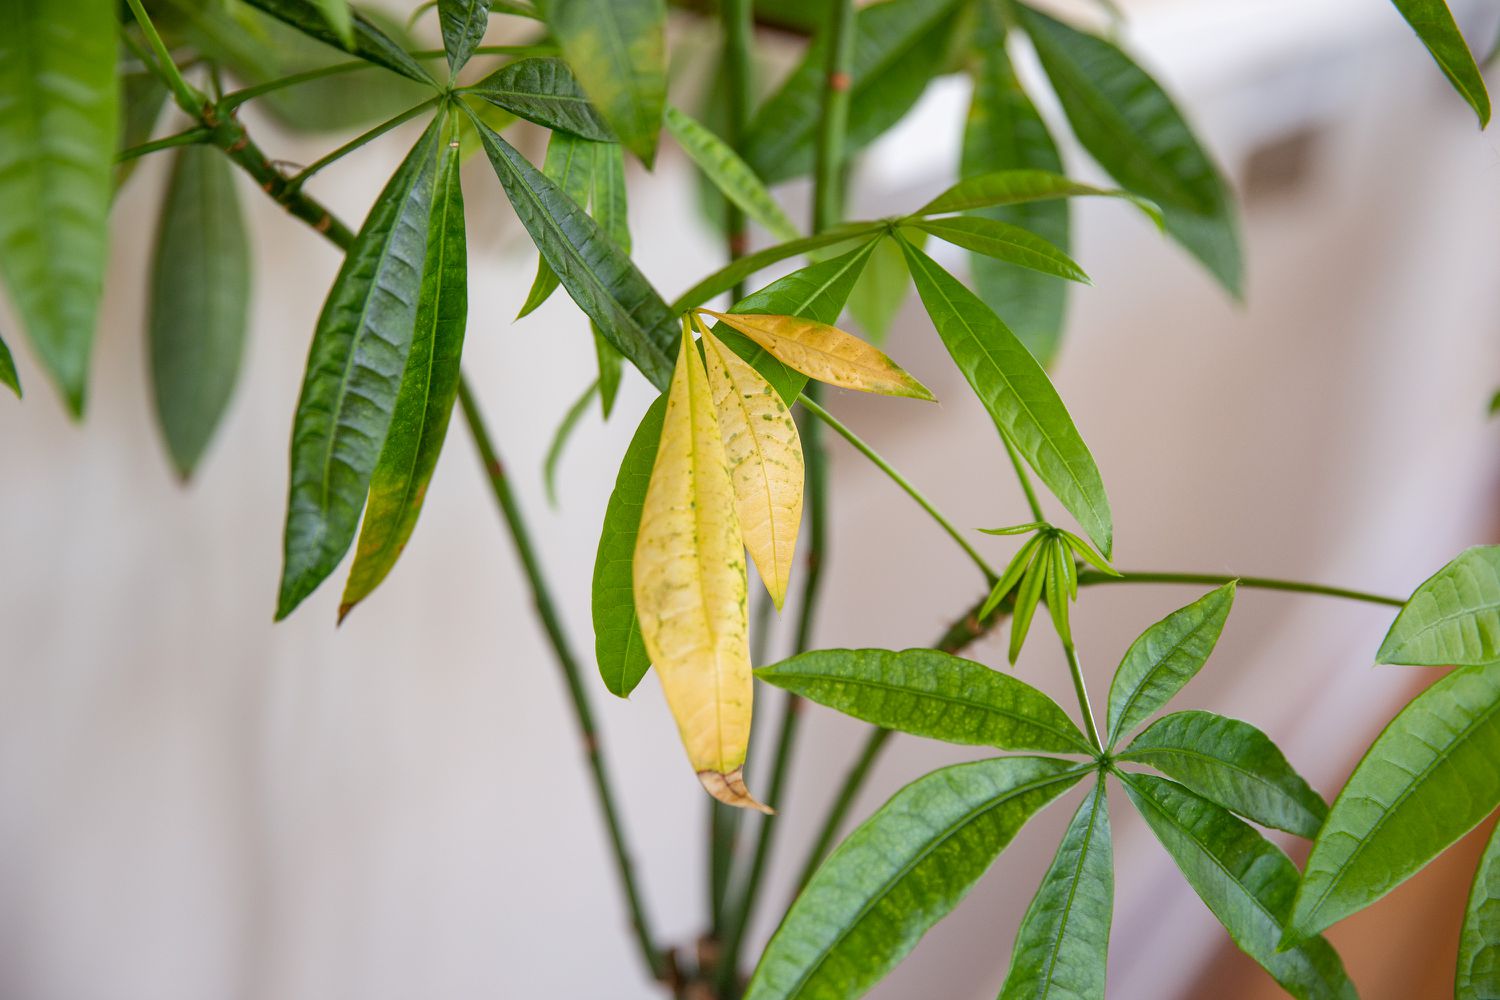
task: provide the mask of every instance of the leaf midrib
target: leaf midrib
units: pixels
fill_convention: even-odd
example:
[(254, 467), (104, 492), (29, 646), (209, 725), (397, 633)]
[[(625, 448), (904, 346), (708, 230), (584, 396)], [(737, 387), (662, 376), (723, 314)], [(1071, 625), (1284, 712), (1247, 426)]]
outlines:
[(1053, 976), (1079, 887), (1097, 829), (1100, 810), (1104, 809), (1104, 785), (1102, 774), (1093, 794), (1092, 810), (1088, 826), (1069, 885), (1068, 895), (1044, 971), (1042, 991), (1037, 995), (1038, 1000), (1044, 1000), (1052, 994)]

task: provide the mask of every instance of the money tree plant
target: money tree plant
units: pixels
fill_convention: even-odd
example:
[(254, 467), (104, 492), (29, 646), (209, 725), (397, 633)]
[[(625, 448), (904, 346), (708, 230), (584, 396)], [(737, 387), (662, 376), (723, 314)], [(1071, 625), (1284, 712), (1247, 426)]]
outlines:
[[(1500, 546), (1466, 550), (1404, 599), (1299, 581), (1116, 569), (1110, 507), (1098, 466), (1046, 371), (1062, 335), (1069, 286), (1089, 279), (1069, 254), (1071, 199), (1104, 196), (1144, 216), (1239, 297), (1242, 259), (1232, 191), (1168, 93), (1096, 24), (1070, 23), (1020, 0), (720, 0), (667, 7), (662, 0), (438, 0), (384, 15), (335, 0), (0, 0), (0, 264), (15, 317), (67, 409), (82, 417), (108, 247), (108, 213), (139, 159), (164, 153), (172, 161), (155, 243), (148, 339), (156, 413), (172, 465), (191, 477), (236, 384), (251, 285), (240, 201), (254, 186), (345, 256), (311, 331), (307, 367), (291, 426), (284, 559), (274, 616), (287, 617), (354, 551), (338, 615), (350, 614), (392, 571), (415, 526), (456, 405), (472, 434), (584, 734), (589, 769), (645, 973), (672, 997), (834, 1000), (863, 995), (960, 901), (1034, 813), (1071, 794), (1073, 815), (1020, 925), (1000, 998), (1104, 997), (1114, 888), (1107, 786), (1116, 782), (1232, 940), (1295, 998), (1355, 997), (1355, 988), (1323, 930), (1384, 896), (1500, 807)], [(609, 414), (631, 369), (659, 392), (624, 452), (601, 529), (592, 592), (596, 681), (567, 636), (494, 442), (461, 368), (469, 281), (460, 162), (481, 152), (540, 256), (522, 317), (562, 288), (586, 317), (598, 369), (555, 440), (549, 468), (585, 407)], [(1398, 607), (1377, 662), (1451, 668), (1389, 722), (1330, 806), (1252, 723), (1170, 704), (1208, 661), (1239, 591), (1261, 587)], [(830, 490), (824, 450), (831, 431), (867, 457), (961, 548), (977, 572), (975, 599), (928, 648), (812, 649)], [(1029, 505), (1022, 525), (992, 529), (1014, 550), (1003, 570), (867, 441), (821, 406), (825, 385), (894, 397), (883, 406), (922, 407), (933, 395), (886, 353), (882, 335), (912, 285), (942, 345), (998, 428), (993, 460), (1012, 463)], [(625, 698), (650, 673), (660, 685), (710, 812), (707, 926), (693, 948), (661, 942), (644, 907), (591, 708), (598, 689)], [(870, 735), (807, 852), (797, 895), (760, 956), (746, 949), (792, 760), (799, 714), (788, 709), (767, 741), (769, 774), (745, 773), (755, 700), (770, 686), (865, 721)], [(850, 164), (943, 74), (973, 81), (953, 185), (925, 204), (892, 204), (883, 219), (844, 218)], [(626, 174), (653, 165), (664, 136), (696, 165), (725, 238), (726, 262), (669, 303), (631, 259)], [(1206, 594), (1146, 628), (1123, 653), (1096, 713), (1069, 619), (1084, 587), (1200, 583)], [(316, 173), (408, 121), (421, 130), (356, 230), (306, 191)], [(1455, 982), (1462, 999), (1500, 996), (1500, 838), (1486, 848), (1466, 904)], [(846, 834), (848, 815), (873, 762), (894, 732), (998, 751), (916, 779)], [(1395, 7), (1484, 127), (1490, 107), (1478, 66), (1443, 0), (1395, 0)], [(1001, 666), (961, 658), (964, 648), (1007, 621), (1011, 667), (1040, 630), (1061, 642), (1077, 698), (1070, 711)], [(1070, 180), (1054, 138), (1009, 61), (1019, 45), (1029, 45), (1074, 137), (1118, 188)], [(669, 94), (668, 22), (715, 27), (723, 44), (707, 88)], [(241, 117), (249, 105), (293, 129), (363, 131), (305, 167), (273, 158)], [(799, 62), (762, 88), (755, 49), (770, 31), (804, 45)], [(805, 229), (789, 216), (773, 189), (810, 174), (812, 213)], [(794, 656), (759, 664), (772, 614), (794, 620)], [(1258, 827), (1311, 840), (1302, 872)], [(968, 251), (967, 281), (927, 253), (934, 240)], [(512, 143), (541, 129), (548, 138), (540, 166)], [(22, 393), (10, 352), (0, 343), (0, 380)]]

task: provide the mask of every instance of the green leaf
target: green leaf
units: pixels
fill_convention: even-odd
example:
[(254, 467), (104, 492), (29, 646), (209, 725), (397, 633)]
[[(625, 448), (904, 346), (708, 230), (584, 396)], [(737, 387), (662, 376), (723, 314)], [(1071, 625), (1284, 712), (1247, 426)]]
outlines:
[(1016, 226), (996, 220), (977, 216), (960, 216), (949, 218), (919, 220), (912, 225), (945, 241), (991, 258), (1062, 278), (1087, 284), (1091, 283), (1086, 273), (1065, 253), (1044, 239)]
[(601, 406), (602, 416), (607, 420), (611, 414), (622, 378), (622, 355), (591, 325), (598, 369), (597, 388)]
[(1007, 976), (998, 1000), (1043, 1000), (1066, 997), (1072, 1000), (1103, 1000), (1105, 994), (1106, 962), (1112, 919), (1114, 881), (1112, 844), (1103, 776), (1070, 821), (1055, 857), (1021, 923)]
[(1419, 586), (1398, 615), (1377, 653), (1377, 663), (1420, 665), (1470, 665), (1500, 662), (1500, 546), (1476, 546), (1467, 550)]
[(63, 5), (45, 0), (10, 0), (0, 5), (0, 270), (18, 315), (41, 362), (63, 394), (74, 416), (82, 415), (91, 352), (108, 253), (108, 218), (113, 186), (113, 159), (119, 125), (115, 6), (108, 0), (87, 0)]
[(314, 335), (292, 435), (290, 491), (285, 536), (285, 559), (276, 619), (283, 619), (333, 570), (353, 540), (373, 472), (390, 426), (415, 328), (432, 203), (439, 122), (431, 124), (384, 188), (350, 249), (326, 301)]
[(1115, 673), (1109, 692), (1107, 745), (1111, 746), (1174, 697), (1203, 666), (1217, 642), (1231, 609), (1235, 593), (1235, 583), (1231, 582), (1209, 593), (1191, 604), (1172, 613), (1143, 632), (1130, 646)]
[(1451, 84), (1476, 113), (1481, 129), (1487, 126), (1491, 112), (1490, 101), (1481, 72), (1457, 25), (1445, 0), (1392, 0), (1393, 4), (1416, 33)]
[(1062, 175), (1036, 169), (1009, 169), (968, 177), (956, 183), (913, 213), (909, 219), (973, 210), (1019, 205), (1065, 198), (1091, 196), (1121, 198), (1133, 204), (1160, 226), (1162, 220), (1156, 205), (1128, 192), (1101, 188), (1076, 182)]
[(761, 269), (785, 259), (814, 250), (873, 236), (883, 231), (885, 224), (872, 222), (841, 225), (818, 234), (784, 242), (737, 258), (719, 270), (709, 275), (677, 298), (671, 305), (672, 312), (678, 313), (701, 306), (715, 296), (727, 291)]
[(595, 565), (592, 586), (592, 606), (597, 664), (607, 689), (618, 697), (627, 697), (644, 676), (650, 665), (642, 637), (633, 597), (633, 558), (647, 489), (658, 448), (667, 400), (663, 394), (646, 411), (621, 461), (616, 484), (608, 501)]
[(1118, 757), (1152, 766), (1206, 798), (1257, 823), (1309, 838), (1316, 837), (1328, 810), (1326, 802), (1294, 770), (1276, 745), (1262, 732), (1248, 723), (1203, 711), (1184, 711), (1164, 716), (1141, 733)]
[(346, 48), (353, 45), (353, 24), (348, 0), (316, 0), (317, 5), (321, 10), (328, 25)]
[[(963, 178), (1012, 169), (1034, 169), (1061, 175), (1064, 167), (1048, 128), (1022, 87), (1006, 53), (1005, 31), (993, 3), (981, 3), (975, 41), (974, 92), (964, 130), (960, 169)], [(975, 293), (998, 313), (1002, 313), (1017, 336), (1045, 367), (1055, 356), (1064, 321), (1068, 288), (1027, 269), (981, 254), (973, 254), (970, 261)], [(1070, 208), (1066, 200), (1054, 199), (977, 210), (984, 216), (1021, 227), (1045, 239), (1066, 253), (1069, 244)]]
[(987, 305), (924, 253), (903, 240), (903, 248), (919, 294), (943, 342), (1002, 433), (1105, 554), (1112, 551), (1112, 519), (1099, 470), (1050, 380), (1033, 356)]
[[(552, 181), (580, 208), (587, 208), (595, 183), (596, 158), (602, 144), (582, 139), (565, 132), (553, 132), (550, 136), (543, 164), (543, 174)], [(537, 273), (526, 299), (517, 315), (517, 319), (524, 317), (544, 303), (558, 287), (558, 278), (544, 258), (539, 257)]]
[(1027, 540), (1015, 554), (991, 590), (986, 600), (981, 606), (977, 616), (981, 620), (987, 619), (990, 614), (1021, 580), (1031, 565), (1033, 559), (1044, 540), (1042, 534), (1036, 534)]
[(1234, 295), (1241, 295), (1242, 271), (1234, 207), (1225, 181), (1166, 92), (1143, 70), (1110, 41), (1078, 31), (1032, 9), (1017, 4), (1021, 22), (1030, 37), (1080, 144), (1123, 186), (1162, 205), (1168, 231), (1201, 260)]
[[(118, 145), (121, 151), (130, 149), (149, 140), (169, 95), (166, 86), (151, 72), (121, 73), (121, 128)], [(117, 191), (130, 178), (142, 157), (134, 157), (115, 165), (115, 187)]]
[(599, 383), (595, 379), (584, 391), (569, 408), (555, 431), (544, 460), (543, 471), (543, 481), (549, 505), (555, 508), (558, 503), (556, 484), (557, 468), (566, 445), (581, 418), (599, 390)]
[(362, 14), (351, 11), (352, 43), (344, 43), (326, 20), (322, 9), (324, 0), (244, 0), (250, 5), (278, 19), (314, 39), (391, 70), (417, 82), (436, 85), (433, 78), (405, 49)]
[(1500, 995), (1500, 825), (1488, 840), (1476, 871), (1467, 903), (1460, 939), (1456, 975), (1455, 1000), (1489, 1000)]
[(414, 331), (386, 440), (370, 482), (369, 499), (355, 557), (341, 602), (340, 619), (374, 590), (391, 571), (414, 530), (442, 447), (460, 383), (460, 363), (467, 317), (467, 260), (463, 197), (459, 180), (460, 152), (447, 144), (440, 146), (434, 195), (426, 223), (426, 245)]
[(790, 909), (764, 953), (745, 994), (746, 1000), (843, 1000), (863, 994), (910, 951), (924, 933), (957, 905), (1031, 816), (1082, 778), (1088, 768), (1049, 758), (1002, 757), (940, 769), (906, 786), (848, 837), (819, 868)]
[(437, 4), (445, 51), (452, 75), (456, 76), (459, 71), (468, 61), (474, 50), (480, 43), (488, 27), (490, 4), (489, 0), (438, 0)]
[(1029, 568), (1023, 576), (1017, 589), (1015, 602), (1011, 618), (1011, 631), (1008, 649), (1008, 661), (1013, 667), (1017, 661), (1030, 627), (1036, 608), (1041, 597), (1048, 574), (1048, 551), (1051, 545), (1044, 539), (1037, 549)]
[(247, 236), (235, 188), (232, 165), (219, 150), (206, 146), (184, 146), (176, 152), (161, 213), (152, 272), (149, 343), (156, 414), (176, 470), (183, 479), (189, 479), (226, 410), (238, 378), (248, 318), (250, 257)]
[(3, 339), (0, 339), (0, 383), (10, 388), (18, 398), (22, 398), (22, 390), (11, 352)]
[[(953, 27), (952, 13), (958, 0), (887, 0), (860, 8), (855, 15), (846, 155), (862, 148), (900, 119), (920, 96), (930, 79), (944, 67)], [(776, 92), (766, 100), (748, 128), (743, 146), (745, 160), (769, 184), (810, 172), (813, 165), (816, 131), (821, 112), (826, 60), (826, 39), (820, 36)]]
[(665, 110), (665, 125), (679, 144), (692, 160), (727, 198), (780, 241), (797, 240), (799, 231), (750, 167), (722, 140), (704, 126), (683, 112), (670, 105)]
[(1379, 899), (1416, 872), (1494, 811), (1500, 799), (1500, 669), (1473, 665), (1448, 673), (1405, 707), (1376, 739), (1335, 801), (1309, 857), (1288, 935), (1293, 938), (1311, 935)]
[(666, 100), (666, 71), (665, 6), (662, 0), (546, 0), (541, 5), (548, 24), (580, 84), (616, 136), (649, 167), (653, 163)]
[(616, 136), (584, 94), (567, 63), (557, 58), (536, 57), (517, 60), (504, 65), (462, 92), (482, 99), (515, 115), (550, 129), (566, 132), (595, 142), (614, 142)]
[[(903, 252), (893, 239), (880, 239), (874, 244), (868, 264), (850, 296), (848, 309), (868, 339), (878, 346), (883, 345), (896, 315), (906, 300), (912, 287)], [(925, 244), (926, 233), (914, 230), (908, 237)]]
[(1090, 744), (1062, 709), (1045, 694), (1019, 680), (978, 663), (932, 649), (909, 649), (904, 651), (831, 649), (806, 653), (755, 671), (760, 680), (877, 726), (955, 743), (1040, 752), (1093, 753)]
[(573, 200), (525, 159), (517, 150), (481, 121), (471, 116), (494, 168), (518, 217), (568, 293), (606, 338), (660, 390), (670, 383), (679, 331), (674, 316), (630, 259)]
[(1286, 856), (1254, 829), (1215, 804), (1173, 782), (1143, 774), (1119, 774), (1128, 794), (1192, 887), (1227, 930), (1237, 946), (1269, 972), (1287, 992), (1301, 1000), (1356, 1000), (1357, 994), (1333, 948), (1319, 936), (1286, 951), (1277, 948), (1298, 882), (1297, 870)]

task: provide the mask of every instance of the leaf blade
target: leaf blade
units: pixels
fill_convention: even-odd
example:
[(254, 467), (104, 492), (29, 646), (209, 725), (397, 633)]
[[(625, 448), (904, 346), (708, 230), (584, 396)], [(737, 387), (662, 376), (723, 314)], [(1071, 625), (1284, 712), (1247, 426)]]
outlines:
[(1500, 661), (1500, 546), (1475, 546), (1465, 551), (1420, 585), (1402, 608), (1383, 641), (1377, 656), (1378, 663), (1433, 666), (1486, 664)]
[(1496, 832), (1490, 836), (1478, 865), (1465, 908), (1465, 916), (1461, 931), (1455, 979), (1455, 1000), (1483, 1000), (1500, 994), (1500, 826)]
[(531, 57), (507, 63), (463, 92), (484, 100), (517, 116), (556, 131), (567, 132), (579, 138), (596, 142), (615, 142), (615, 134), (600, 113), (589, 101), (567, 63), (560, 59), (548, 57)]
[(438, 0), (437, 6), (446, 57), (453, 77), (463, 68), (482, 39), (487, 29), (490, 11), (490, 0)]
[(550, 28), (583, 89), (620, 141), (649, 167), (654, 160), (666, 99), (666, 71), (665, 6), (662, 0), (546, 0), (540, 5)]
[(754, 172), (734, 150), (703, 125), (674, 106), (668, 105), (665, 111), (664, 123), (683, 150), (713, 183), (721, 193), (780, 241), (798, 240), (800, 232)]
[(315, 3), (308, 0), (244, 0), (250, 5), (280, 20), (309, 37), (391, 70), (416, 82), (435, 85), (433, 78), (405, 49), (357, 11), (350, 11), (352, 44), (345, 44), (325, 18), (321, 8), (322, 0)]
[(958, 216), (950, 218), (921, 220), (912, 224), (918, 228), (945, 241), (972, 251), (985, 257), (1019, 266), (1048, 275), (1086, 284), (1092, 283), (1081, 267), (1060, 249), (1047, 241), (1017, 226), (989, 218), (974, 216)]
[(1463, 37), (1445, 0), (1392, 0), (1394, 5), (1416, 34), (1453, 87), (1475, 111), (1481, 130), (1488, 125), (1491, 113), (1490, 101), (1481, 71)]

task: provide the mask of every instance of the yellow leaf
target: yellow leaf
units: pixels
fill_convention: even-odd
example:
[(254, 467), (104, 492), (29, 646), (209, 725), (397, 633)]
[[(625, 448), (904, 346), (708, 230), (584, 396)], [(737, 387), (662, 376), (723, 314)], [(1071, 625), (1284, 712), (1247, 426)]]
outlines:
[(746, 566), (733, 489), (706, 371), (685, 324), (682, 345), (669, 391), (660, 442), (645, 498), (633, 563), (633, 589), (644, 643), (660, 681), (690, 761), (704, 787), (717, 798), (732, 805), (764, 808), (745, 791), (742, 774), (751, 723), (753, 686), (748, 641)]
[(804, 460), (796, 423), (780, 395), (756, 370), (701, 326), (710, 388), (722, 436), (744, 542), (777, 609), (783, 608), (803, 508)]
[(830, 325), (794, 316), (738, 314), (722, 314), (701, 310), (705, 314), (722, 321), (751, 339), (783, 363), (809, 377), (840, 387), (881, 394), (935, 400), (929, 390), (879, 350), (857, 337)]

